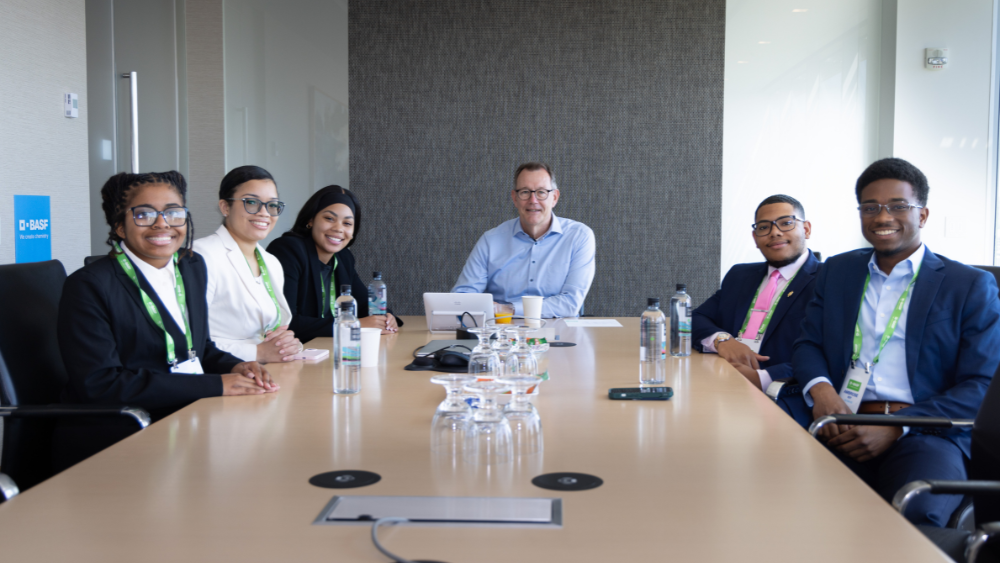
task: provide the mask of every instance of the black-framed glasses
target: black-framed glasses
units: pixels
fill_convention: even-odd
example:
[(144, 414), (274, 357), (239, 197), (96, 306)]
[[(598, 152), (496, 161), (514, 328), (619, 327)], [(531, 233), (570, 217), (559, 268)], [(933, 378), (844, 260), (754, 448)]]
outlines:
[(796, 226), (796, 222), (804, 222), (804, 219), (797, 218), (796, 216), (784, 216), (772, 221), (766, 220), (752, 224), (753, 232), (755, 236), (761, 237), (769, 235), (772, 229), (772, 225), (777, 227), (779, 231), (786, 232), (793, 230)]
[(179, 227), (186, 224), (189, 210), (185, 207), (173, 207), (160, 211), (148, 206), (138, 206), (130, 208), (135, 225), (142, 227), (149, 227), (154, 225), (157, 221), (158, 216), (162, 216), (167, 225), (173, 227)]
[(533, 193), (538, 201), (543, 201), (547, 199), (550, 192), (557, 191), (554, 189), (540, 189), (536, 190), (523, 189), (515, 191), (520, 200), (525, 201), (530, 199)]
[(902, 216), (909, 212), (910, 208), (923, 209), (923, 206), (913, 205), (906, 202), (895, 202), (884, 205), (876, 203), (865, 203), (860, 205), (858, 209), (863, 216), (872, 217), (879, 215), (883, 207), (891, 216)]
[[(258, 213), (263, 204), (269, 216), (279, 216), (283, 211), (285, 207), (285, 203), (280, 201), (272, 201), (264, 202), (257, 198), (242, 198), (238, 201), (242, 201), (245, 209), (248, 214), (254, 215)], [(225, 201), (233, 202), (237, 199), (230, 198)]]

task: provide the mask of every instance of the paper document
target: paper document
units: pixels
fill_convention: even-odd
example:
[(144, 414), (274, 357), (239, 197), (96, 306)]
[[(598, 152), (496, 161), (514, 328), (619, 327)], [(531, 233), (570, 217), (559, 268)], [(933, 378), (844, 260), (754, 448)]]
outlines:
[(567, 319), (563, 321), (567, 327), (574, 328), (610, 327), (623, 327), (616, 319)]

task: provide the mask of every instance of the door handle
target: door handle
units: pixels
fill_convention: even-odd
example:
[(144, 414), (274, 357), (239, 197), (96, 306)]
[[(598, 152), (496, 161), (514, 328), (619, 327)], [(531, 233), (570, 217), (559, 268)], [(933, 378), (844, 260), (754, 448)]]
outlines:
[(137, 73), (133, 71), (121, 74), (121, 78), (127, 78), (130, 82), (130, 93), (131, 105), (130, 109), (131, 127), (131, 171), (135, 174), (139, 173), (138, 119), (137, 98), (138, 100), (137, 79)]

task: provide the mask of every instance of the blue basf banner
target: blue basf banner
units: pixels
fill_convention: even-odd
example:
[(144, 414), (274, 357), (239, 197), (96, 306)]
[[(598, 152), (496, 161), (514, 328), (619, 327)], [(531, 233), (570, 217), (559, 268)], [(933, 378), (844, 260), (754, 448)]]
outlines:
[(46, 261), (51, 259), (50, 196), (14, 195), (15, 259), (16, 263)]

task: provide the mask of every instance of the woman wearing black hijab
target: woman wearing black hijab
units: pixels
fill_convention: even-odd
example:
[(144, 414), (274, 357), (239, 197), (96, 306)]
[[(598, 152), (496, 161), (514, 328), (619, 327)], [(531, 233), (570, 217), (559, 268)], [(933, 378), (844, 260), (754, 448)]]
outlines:
[(384, 334), (395, 332), (403, 324), (390, 313), (384, 315), (371, 315), (368, 308), (367, 289), (355, 270), (355, 259), (348, 248), (356, 241), (360, 229), (361, 215), (359, 202), (351, 191), (336, 185), (332, 185), (321, 189), (311, 196), (300, 211), (292, 228), (270, 244), (266, 249), (281, 262), (285, 274), (284, 293), (292, 313), (290, 328), (302, 342), (323, 336), (332, 336), (333, 316), (332, 308), (342, 285), (351, 285), (352, 294), (357, 302), (358, 316), (362, 327), (381, 328)]

